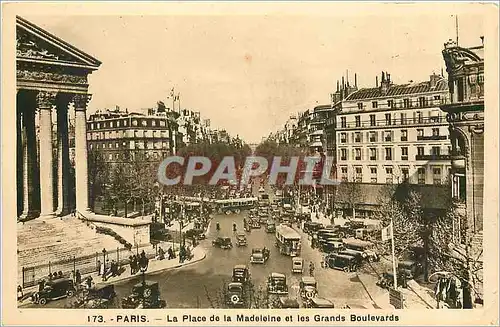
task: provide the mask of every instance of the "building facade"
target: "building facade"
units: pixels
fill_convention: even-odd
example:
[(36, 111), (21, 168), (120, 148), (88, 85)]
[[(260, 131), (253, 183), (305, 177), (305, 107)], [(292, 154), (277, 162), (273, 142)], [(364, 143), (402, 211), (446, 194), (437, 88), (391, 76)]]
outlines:
[(133, 153), (139, 151), (143, 151), (151, 160), (158, 160), (175, 153), (176, 149), (177, 124), (176, 121), (177, 113), (160, 108), (156, 110), (149, 110), (148, 114), (130, 113), (127, 111), (121, 111), (118, 107), (113, 110), (100, 110), (90, 116), (87, 123), (87, 136), (89, 151), (98, 150), (104, 155), (104, 159), (108, 162), (118, 163), (123, 161), (125, 153)]
[(483, 212), (484, 164), (484, 45), (467, 48), (461, 47), (455, 42), (451, 41), (444, 44), (446, 48), (442, 51), (448, 74), (449, 100), (440, 107), (446, 113), (450, 131), (452, 150), (451, 154), (452, 176), (452, 194), (456, 202), (459, 214), (453, 222), (454, 254), (468, 272), (469, 281), (475, 288), (471, 299), (482, 303), (483, 293), (483, 277), (482, 268), (483, 258), (482, 254)]
[(374, 88), (353, 89), (347, 89), (340, 104), (336, 103), (336, 123), (335, 127), (337, 151), (337, 176), (343, 180), (360, 183), (384, 183), (395, 184), (405, 181), (415, 184), (440, 184), (446, 182), (449, 174), (451, 146), (446, 118), (438, 107), (445, 102), (448, 95), (447, 82), (443, 76), (432, 74), (429, 81), (399, 85), (392, 84), (389, 73), (382, 73), (381, 83)]

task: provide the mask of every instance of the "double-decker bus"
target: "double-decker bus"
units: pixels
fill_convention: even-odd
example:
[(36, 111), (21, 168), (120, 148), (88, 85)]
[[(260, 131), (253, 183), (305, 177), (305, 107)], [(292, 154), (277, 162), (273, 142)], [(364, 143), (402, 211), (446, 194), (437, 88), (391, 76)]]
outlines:
[(286, 225), (280, 225), (276, 227), (276, 244), (281, 254), (282, 254), (294, 257), (296, 256), (300, 256), (301, 248), (301, 236), (292, 228)]
[(224, 213), (228, 215), (232, 213), (236, 213), (237, 214), (241, 212), (241, 210), (251, 209), (257, 204), (258, 200), (257, 198), (252, 198), (237, 198), (231, 199), (215, 200), (214, 203), (218, 212)]

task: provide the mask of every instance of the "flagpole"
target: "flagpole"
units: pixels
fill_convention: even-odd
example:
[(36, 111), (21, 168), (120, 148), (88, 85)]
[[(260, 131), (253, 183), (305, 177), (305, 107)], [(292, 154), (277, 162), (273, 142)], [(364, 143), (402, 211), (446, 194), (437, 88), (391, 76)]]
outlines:
[(390, 225), (391, 229), (391, 238), (392, 256), (393, 275), (394, 285), (394, 289), (397, 289), (397, 282), (396, 265), (395, 250), (394, 237), (394, 233), (393, 220), (391, 216), (391, 221)]

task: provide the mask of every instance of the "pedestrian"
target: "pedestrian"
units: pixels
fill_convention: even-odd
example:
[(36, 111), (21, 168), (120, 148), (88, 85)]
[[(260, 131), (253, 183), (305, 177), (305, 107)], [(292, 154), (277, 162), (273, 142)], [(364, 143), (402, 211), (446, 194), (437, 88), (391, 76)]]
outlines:
[(101, 264), (100, 262), (99, 272), (98, 276), (103, 276), (105, 272), (105, 264), (104, 260)]
[(45, 286), (45, 280), (43, 279), (39, 281), (38, 286), (38, 292), (42, 292)]
[(21, 286), (22, 285), (18, 285), (17, 290), (17, 299), (18, 301), (22, 299), (24, 295), (23, 292), (23, 290)]
[(70, 276), (70, 278), (73, 282), (74, 284), (75, 280), (75, 272), (73, 271), (71, 271)]
[(81, 274), (79, 270), (76, 270), (75, 277), (75, 283), (76, 285), (80, 285), (82, 281), (82, 279), (80, 278), (82, 278)]
[(97, 262), (97, 266), (98, 276), (102, 275), (101, 274), (101, 262), (99, 259)]

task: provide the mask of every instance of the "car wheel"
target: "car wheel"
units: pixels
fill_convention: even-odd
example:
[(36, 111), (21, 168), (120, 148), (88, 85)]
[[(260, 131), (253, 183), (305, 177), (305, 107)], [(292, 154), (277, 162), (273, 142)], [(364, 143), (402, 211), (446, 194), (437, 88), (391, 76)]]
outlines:
[(45, 298), (40, 298), (39, 303), (39, 304), (44, 305), (47, 303), (47, 299)]
[(344, 267), (343, 270), (344, 272), (348, 273), (350, 271), (348, 267)]
[(67, 296), (70, 297), (74, 296), (74, 290), (68, 290), (67, 292)]

